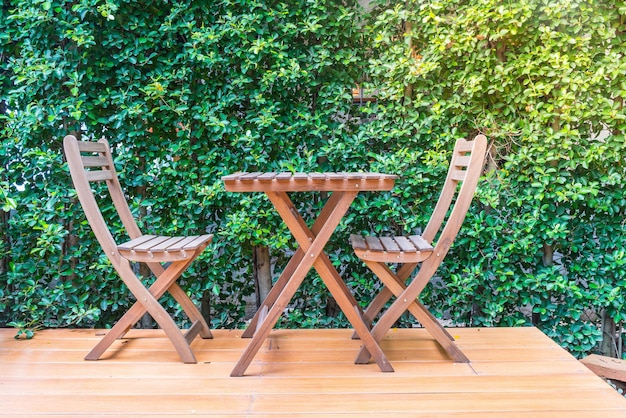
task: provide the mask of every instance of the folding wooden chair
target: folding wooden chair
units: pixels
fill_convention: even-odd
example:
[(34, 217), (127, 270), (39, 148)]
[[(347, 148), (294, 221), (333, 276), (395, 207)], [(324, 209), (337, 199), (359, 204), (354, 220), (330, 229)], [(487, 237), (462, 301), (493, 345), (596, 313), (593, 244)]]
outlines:
[[(108, 332), (84, 359), (97, 361), (116, 339), (121, 338), (147, 311), (165, 332), (179, 354), (184, 363), (197, 363), (196, 358), (189, 345), (198, 334), (203, 338), (213, 338), (209, 328), (199, 311), (187, 295), (176, 282), (179, 277), (212, 240), (212, 235), (206, 235), (183, 237), (168, 237), (142, 234), (130, 211), (116, 174), (108, 143), (105, 139), (94, 142), (83, 142), (70, 135), (64, 138), (64, 148), (72, 179), (80, 201), (90, 225), (99, 243), (116, 270), (137, 301)], [(105, 181), (117, 212), (131, 240), (118, 246), (115, 241), (102, 215), (90, 183), (99, 181)], [(184, 335), (158, 300), (167, 290), (181, 306), (192, 322), (191, 326)], [(152, 285), (147, 289), (133, 271), (130, 262), (145, 262), (156, 277)], [(165, 268), (161, 263), (169, 263)]]
[[(461, 139), (456, 142), (446, 180), (433, 213), (422, 235), (391, 237), (382, 237), (351, 235), (351, 242), (356, 255), (374, 272), (384, 284), (382, 291), (375, 297), (363, 315), (364, 321), (370, 325), (392, 296), (395, 300), (381, 316), (372, 329), (372, 334), (378, 343), (403, 313), (408, 310), (432, 335), (451, 357), (456, 362), (470, 362), (458, 347), (452, 337), (418, 299), (421, 292), (437, 270), (454, 241), (468, 210), (483, 168), (487, 142), (483, 135), (478, 135), (472, 142)], [(363, 346), (355, 363), (368, 363), (371, 354)], [(421, 265), (414, 279), (406, 286), (406, 282), (418, 265)], [(399, 264), (395, 273), (386, 264)], [(447, 215), (445, 226), (441, 228)], [(441, 229), (439, 236), (434, 240)]]

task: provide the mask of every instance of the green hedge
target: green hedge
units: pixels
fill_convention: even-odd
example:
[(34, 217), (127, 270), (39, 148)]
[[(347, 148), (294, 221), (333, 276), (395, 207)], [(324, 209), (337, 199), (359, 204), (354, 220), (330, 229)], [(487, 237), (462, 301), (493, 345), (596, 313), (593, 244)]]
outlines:
[[(282, 270), (295, 243), (263, 195), (225, 193), (220, 176), (235, 171), (382, 171), (402, 175), (392, 193), (361, 193), (329, 244), (326, 251), (363, 304), (379, 284), (351, 253), (346, 239), (352, 231), (406, 233), (424, 227), (440, 188), (454, 139), (482, 132), (490, 138), (489, 160), (472, 209), (451, 252), (423, 297), (436, 314), (459, 325), (478, 326), (534, 324), (578, 356), (601, 348), (602, 331), (623, 321), (625, 266), (624, 127), (626, 5), (622, 2), (540, 0), (500, 2), (493, 0), (384, 1), (367, 14), (351, 0), (186, 2), (88, 1), (4, 1), (0, 18), (1, 219), (0, 276), (0, 325), (15, 324), (22, 327), (109, 326), (132, 302), (93, 238), (74, 194), (61, 150), (62, 136), (72, 132), (90, 139), (105, 135), (115, 147), (118, 167), (132, 207), (144, 230), (177, 235), (205, 230), (216, 234), (215, 242), (183, 277), (183, 285), (197, 302), (210, 297), (213, 327), (244, 327), (245, 299), (254, 293), (252, 248), (270, 246), (275, 277)], [(317, 276), (312, 273), (281, 321), (282, 326), (347, 326)], [(377, 101), (360, 107), (352, 105), (351, 88), (357, 83), (376, 93)], [(320, 197), (302, 193), (294, 197), (305, 212), (320, 209)], [(398, 326), (413, 322), (407, 315)], [(613, 331), (604, 342), (618, 338)]]

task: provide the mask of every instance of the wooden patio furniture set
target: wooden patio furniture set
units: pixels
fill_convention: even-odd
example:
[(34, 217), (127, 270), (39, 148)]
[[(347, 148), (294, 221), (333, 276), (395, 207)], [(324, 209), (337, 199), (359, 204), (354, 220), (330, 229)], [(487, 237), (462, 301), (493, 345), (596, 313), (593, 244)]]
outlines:
[[(324, 251), (324, 247), (359, 192), (392, 190), (396, 175), (376, 173), (237, 173), (222, 177), (226, 190), (232, 192), (265, 192), (299, 246), (242, 336), (251, 340), (230, 376), (243, 375), (311, 268), (315, 269), (350, 322), (362, 345), (354, 363), (363, 364), (373, 359), (383, 372), (392, 372), (393, 368), (379, 344), (387, 332), (405, 311), (410, 312), (430, 333), (454, 361), (466, 363), (470, 361), (456, 344), (455, 340), (419, 300), (420, 293), (435, 273), (452, 245), (470, 206), (484, 163), (487, 141), (482, 134), (469, 141), (460, 139), (456, 142), (442, 191), (423, 234), (408, 236), (373, 236), (351, 235), (353, 251), (382, 282), (382, 289), (366, 310), (362, 309)], [(197, 363), (190, 344), (196, 337), (213, 338), (208, 324), (184, 290), (177, 284), (177, 280), (214, 238), (211, 234), (169, 237), (142, 233), (132, 215), (116, 173), (109, 145), (105, 139), (94, 142), (79, 141), (71, 135), (64, 138), (64, 148), (74, 186), (89, 223), (100, 245), (120, 277), (137, 300), (134, 304), (87, 355), (86, 360), (98, 360), (115, 340), (123, 337), (145, 313), (149, 314), (164, 331), (184, 363)], [(101, 211), (92, 187), (93, 182), (104, 182), (130, 240), (120, 244), (116, 242)], [(289, 197), (294, 192), (331, 192), (323, 208), (309, 227)], [(183, 333), (158, 300), (167, 292), (171, 294), (192, 322), (191, 327)], [(131, 263), (146, 263), (157, 279), (147, 288), (134, 271)], [(398, 266), (395, 270), (389, 267), (391, 263)], [(392, 297), (394, 301), (385, 309)]]

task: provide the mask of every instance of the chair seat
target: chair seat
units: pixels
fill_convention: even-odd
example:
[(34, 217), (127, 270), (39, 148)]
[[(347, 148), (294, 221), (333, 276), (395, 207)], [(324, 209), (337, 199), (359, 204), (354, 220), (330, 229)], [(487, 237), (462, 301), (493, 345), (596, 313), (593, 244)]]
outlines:
[(210, 234), (196, 236), (176, 237), (148, 235), (144, 235), (117, 246), (120, 255), (130, 261), (143, 262), (168, 262), (188, 259), (198, 252), (203, 250), (211, 241), (214, 235)]
[(421, 235), (403, 236), (392, 236), (380, 237), (356, 235), (354, 234), (350, 236), (351, 243), (356, 255), (361, 259), (370, 261), (392, 263), (418, 263), (423, 261), (429, 257), (433, 252), (433, 248)]

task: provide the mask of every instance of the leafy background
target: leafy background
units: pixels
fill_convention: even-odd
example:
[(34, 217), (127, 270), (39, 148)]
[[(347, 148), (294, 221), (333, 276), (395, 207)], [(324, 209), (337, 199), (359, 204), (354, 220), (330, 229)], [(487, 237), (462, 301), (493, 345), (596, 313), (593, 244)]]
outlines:
[[(254, 301), (254, 248), (270, 248), (272, 277), (276, 278), (295, 246), (271, 205), (262, 195), (225, 193), (220, 177), (235, 171), (380, 171), (401, 175), (393, 192), (360, 194), (326, 249), (331, 259), (363, 305), (379, 284), (351, 253), (346, 238), (353, 232), (413, 233), (425, 225), (441, 185), (454, 139), (484, 133), (490, 140), (488, 160), (472, 209), (451, 252), (422, 297), (426, 305), (449, 324), (463, 326), (510, 326), (535, 325), (577, 356), (595, 352), (616, 356), (622, 355), (621, 325), (626, 316), (623, 292), (626, 275), (624, 128), (626, 5), (624, 1), (578, 0), (480, 0), (384, 1), (364, 10), (356, 2), (323, 0), (243, 1), (13, 1), (3, 1), (0, 11), (0, 206), (0, 326), (11, 325), (26, 333), (41, 327), (109, 327), (132, 302), (89, 230), (64, 164), (60, 141), (69, 132), (91, 140), (105, 135), (115, 148), (116, 162), (132, 208), (144, 230), (168, 234), (213, 232), (215, 241), (183, 278), (183, 286), (211, 317), (212, 327), (242, 327)], [(348, 326), (317, 276), (312, 273), (281, 320), (280, 326)], [(294, 197), (303, 212), (319, 210), (321, 197), (302, 193)], [(377, 100), (354, 106), (350, 89), (358, 85)], [(165, 300), (174, 316), (184, 322), (173, 301)], [(397, 326), (410, 326), (413, 319), (404, 316)], [(114, 235), (121, 236), (120, 224), (113, 222)]]

